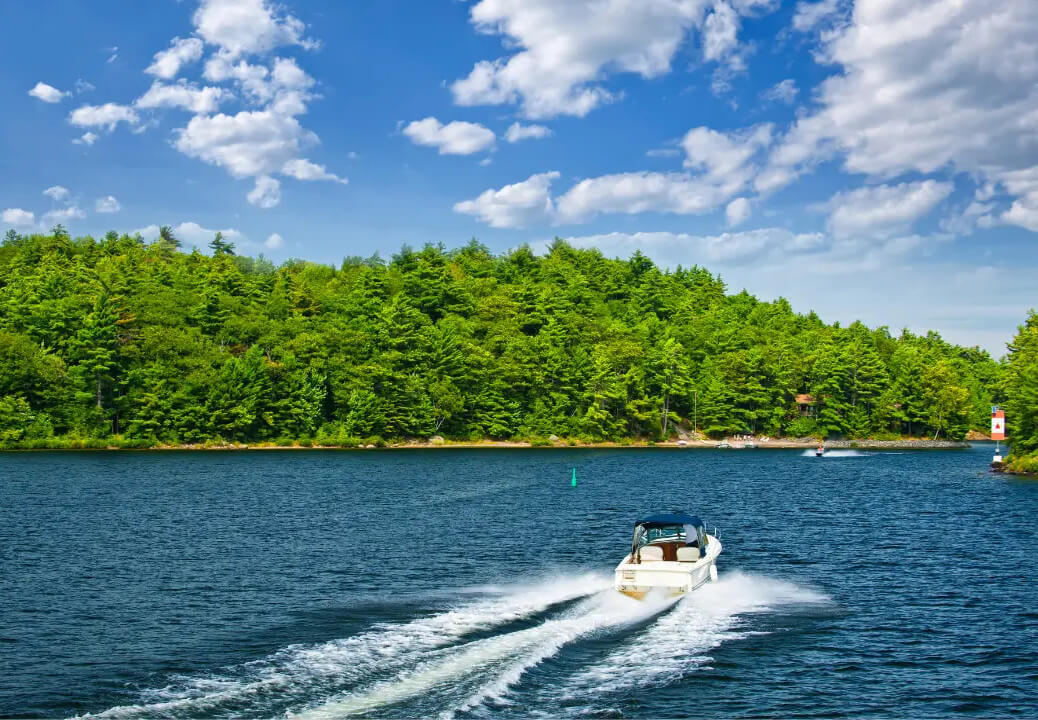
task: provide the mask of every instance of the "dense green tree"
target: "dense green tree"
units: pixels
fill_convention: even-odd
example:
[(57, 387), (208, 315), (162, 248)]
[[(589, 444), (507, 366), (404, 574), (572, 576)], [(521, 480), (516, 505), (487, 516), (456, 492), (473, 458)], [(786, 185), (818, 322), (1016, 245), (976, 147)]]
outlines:
[[(120, 327), (129, 323), (131, 318), (125, 316), (117, 300), (106, 293), (98, 295), (91, 310), (84, 319), (71, 344), (70, 355), (72, 373), (79, 378), (80, 385), (78, 397), (94, 405), (95, 414), (100, 418), (115, 418), (112, 403), (113, 396), (118, 390), (117, 384), (120, 378), (120, 359), (119, 355)], [(112, 431), (118, 432), (117, 420)]]
[[(862, 436), (886, 433), (960, 437), (970, 428), (985, 428), (989, 404), (1006, 400), (1020, 448), (1038, 444), (1034, 408), (1034, 318), (1020, 331), (1005, 369), (982, 350), (949, 345), (935, 333), (890, 335), (886, 328), (827, 325), (813, 313), (798, 315), (784, 299), (765, 303), (744, 292), (729, 295), (722, 280), (701, 267), (662, 269), (641, 253), (620, 261), (556, 240), (541, 257), (524, 246), (497, 257), (475, 240), (453, 252), (437, 245), (403, 249), (391, 257), (347, 258), (337, 267), (292, 260), (276, 267), (264, 258), (241, 257), (220, 233), (210, 242), (211, 255), (181, 251), (172, 229), (165, 225), (150, 247), (134, 235), (70, 238), (63, 227), (48, 235), (6, 234), (0, 244), (0, 444), (44, 444), (87, 438), (97, 442), (174, 443), (310, 440), (341, 442), (427, 437), (435, 432), (453, 438), (575, 437), (590, 440), (669, 437), (697, 428), (712, 436), (746, 432)], [(802, 393), (814, 395), (814, 417), (802, 418), (793, 398)]]
[(157, 244), (160, 249), (168, 253), (177, 250), (181, 247), (181, 243), (175, 236), (171, 227), (167, 225), (164, 225), (159, 227), (159, 236), (157, 240)]
[(222, 232), (218, 231), (215, 234), (214, 239), (208, 244), (214, 256), (221, 255), (235, 255), (234, 249), (235, 248), (234, 244), (225, 240)]
[(1009, 352), (1006, 363), (1004, 386), (1008, 433), (1011, 438), (1013, 454), (1038, 453), (1038, 314), (1032, 309), (1024, 324), (1018, 328), (1018, 332), (1008, 347)]
[(265, 439), (275, 432), (273, 416), (270, 411), (271, 397), (271, 381), (264, 354), (259, 346), (253, 346), (244, 355), (228, 358), (213, 377), (209, 386), (206, 401), (206, 407), (216, 433), (231, 440), (241, 440), (253, 438)]

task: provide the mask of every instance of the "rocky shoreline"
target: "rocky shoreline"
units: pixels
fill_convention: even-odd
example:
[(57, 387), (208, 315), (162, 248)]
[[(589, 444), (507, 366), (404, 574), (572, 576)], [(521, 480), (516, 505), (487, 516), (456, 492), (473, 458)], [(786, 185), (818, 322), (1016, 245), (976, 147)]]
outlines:
[[(243, 443), (161, 445), (143, 448), (124, 448), (112, 445), (92, 448), (32, 448), (36, 450), (126, 450), (146, 452), (152, 451), (225, 450), (329, 450), (424, 449), (565, 449), (570, 448), (593, 449), (654, 448), (663, 449), (720, 449), (743, 450), (794, 449), (807, 450), (819, 447), (819, 440), (811, 438), (728, 439), (724, 440), (692, 439), (662, 442), (638, 441), (588, 443), (559, 439), (552, 441), (450, 441), (438, 436), (428, 440), (351, 446), (306, 444), (281, 445), (272, 443), (247, 444)], [(825, 449), (890, 450), (935, 450), (962, 449), (970, 447), (970, 442), (906, 438), (897, 440), (831, 440), (823, 442)]]

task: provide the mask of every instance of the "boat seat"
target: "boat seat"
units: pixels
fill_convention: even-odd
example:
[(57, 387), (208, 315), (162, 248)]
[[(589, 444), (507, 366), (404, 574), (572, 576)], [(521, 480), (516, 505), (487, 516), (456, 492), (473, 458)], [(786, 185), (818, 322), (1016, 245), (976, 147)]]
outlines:
[(684, 546), (677, 549), (677, 560), (680, 562), (697, 562), (700, 558), (700, 550), (698, 547), (688, 546)]
[(663, 561), (664, 552), (662, 548), (655, 546), (648, 545), (642, 547), (640, 551), (640, 557), (642, 562), (646, 562)]

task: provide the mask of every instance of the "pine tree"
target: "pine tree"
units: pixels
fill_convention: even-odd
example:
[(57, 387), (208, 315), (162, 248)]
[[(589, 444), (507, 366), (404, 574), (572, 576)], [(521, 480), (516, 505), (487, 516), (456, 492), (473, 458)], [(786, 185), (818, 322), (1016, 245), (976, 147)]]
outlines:
[(688, 367), (684, 360), (684, 347), (672, 337), (666, 337), (659, 346), (649, 351), (647, 358), (647, 367), (646, 382), (648, 390), (657, 405), (659, 421), (658, 431), (661, 438), (665, 439), (669, 436), (673, 424), (681, 419), (675, 410), (690, 388)]
[(211, 381), (207, 402), (207, 409), (211, 418), (211, 425), (216, 434), (223, 439), (234, 441), (269, 437), (273, 430), (273, 418), (268, 407), (271, 403), (271, 382), (263, 352), (259, 346), (253, 346), (244, 355), (227, 359)]
[(923, 368), (921, 379), (924, 399), (927, 409), (926, 419), (935, 440), (942, 432), (954, 439), (962, 439), (969, 427), (968, 423), (971, 407), (968, 390), (957, 383), (958, 379), (950, 362), (942, 359)]
[(224, 238), (222, 232), (218, 231), (215, 234), (214, 239), (210, 242), (209, 247), (212, 249), (214, 256), (223, 255), (235, 255), (234, 251), (235, 247), (233, 243), (227, 242)]
[(821, 347), (815, 359), (811, 373), (812, 377), (811, 394), (814, 397), (817, 409), (817, 424), (824, 435), (841, 434), (847, 430), (847, 409), (846, 394), (848, 369), (837, 349), (834, 345), (829, 344)]
[(113, 387), (118, 369), (118, 328), (129, 320), (122, 316), (117, 301), (102, 292), (97, 298), (72, 343), (73, 372), (80, 378), (80, 396), (84, 399), (89, 398), (98, 413), (103, 413)]
[(1009, 351), (1005, 363), (1006, 370), (1004, 386), (1008, 433), (1011, 439), (1013, 455), (1038, 452), (1038, 314), (1032, 309), (1024, 324), (1018, 327), (1018, 332), (1008, 347)]
[(156, 244), (160, 251), (168, 256), (170, 256), (181, 247), (181, 243), (175, 236), (171, 227), (167, 225), (164, 225), (159, 228), (159, 235)]

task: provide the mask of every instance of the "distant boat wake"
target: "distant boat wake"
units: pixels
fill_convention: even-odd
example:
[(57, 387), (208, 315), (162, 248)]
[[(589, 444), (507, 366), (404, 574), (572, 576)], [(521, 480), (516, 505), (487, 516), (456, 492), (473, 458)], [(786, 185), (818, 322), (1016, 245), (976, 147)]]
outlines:
[[(276, 716), (313, 720), (353, 717), (453, 716), (457, 712), (512, 705), (516, 691), (524, 691), (524, 708), (543, 706), (549, 714), (559, 714), (560, 702), (579, 715), (581, 705), (604, 695), (640, 685), (665, 683), (680, 678), (708, 661), (707, 653), (729, 639), (738, 638), (741, 614), (776, 611), (786, 605), (830, 603), (829, 597), (789, 583), (734, 572), (680, 600), (658, 597), (637, 601), (612, 591), (609, 577), (590, 575), (512, 589), (501, 594), (472, 600), (446, 612), (401, 623), (379, 623), (352, 637), (311, 645), (289, 646), (263, 659), (207, 676), (174, 678), (168, 686), (143, 692), (137, 704), (114, 707), (95, 717), (114, 718)], [(569, 646), (605, 638), (609, 649), (552, 682), (526, 682), (531, 671)]]
[[(834, 449), (832, 450), (825, 450), (823, 455), (820, 457), (827, 458), (865, 457), (871, 454), (855, 450), (844, 450)], [(801, 454), (803, 456), (817, 457), (816, 450), (804, 450)]]

